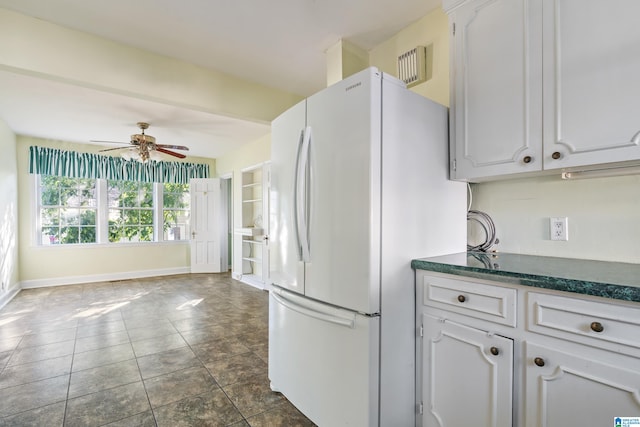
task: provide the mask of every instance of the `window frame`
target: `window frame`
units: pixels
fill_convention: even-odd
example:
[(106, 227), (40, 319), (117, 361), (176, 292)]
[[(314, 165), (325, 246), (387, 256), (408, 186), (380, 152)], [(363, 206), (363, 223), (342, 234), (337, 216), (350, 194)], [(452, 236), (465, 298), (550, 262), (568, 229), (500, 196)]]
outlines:
[[(32, 178), (31, 186), (33, 190), (32, 205), (32, 224), (36, 225), (31, 227), (33, 245), (40, 248), (67, 248), (103, 246), (110, 247), (168, 244), (189, 244), (188, 234), (183, 240), (164, 240), (163, 219), (164, 208), (163, 197), (163, 183), (152, 182), (152, 190), (153, 206), (152, 210), (153, 222), (153, 241), (109, 242), (109, 226), (108, 221), (109, 211), (107, 191), (107, 178), (95, 178), (96, 184), (96, 242), (90, 243), (71, 243), (46, 245), (42, 243), (42, 235), (43, 227), (41, 213), (42, 205), (41, 174), (30, 174)], [(190, 193), (190, 187), (187, 183), (186, 191)], [(189, 204), (188, 210), (190, 219), (191, 204)], [(189, 221), (186, 228), (191, 228)]]

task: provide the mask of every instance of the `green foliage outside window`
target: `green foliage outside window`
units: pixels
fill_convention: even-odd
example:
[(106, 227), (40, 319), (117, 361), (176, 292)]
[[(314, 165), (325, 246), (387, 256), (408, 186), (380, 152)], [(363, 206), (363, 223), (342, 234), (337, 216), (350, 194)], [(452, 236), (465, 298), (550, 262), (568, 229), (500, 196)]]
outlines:
[(107, 180), (107, 194), (109, 210), (108, 221), (109, 242), (153, 241), (153, 185), (149, 183), (142, 183), (131, 181), (121, 181)]
[(81, 179), (52, 176), (41, 176), (41, 214), (40, 218), (42, 230), (42, 244), (96, 243), (96, 179)]
[(163, 224), (164, 240), (184, 240), (188, 238), (187, 231), (189, 222), (190, 202), (189, 184), (179, 184), (165, 183), (163, 186)]
[(98, 243), (97, 231), (99, 218), (107, 228), (108, 242), (145, 242), (154, 241), (154, 217), (157, 209), (164, 223), (157, 230), (163, 236), (158, 236), (158, 240), (188, 240), (190, 200), (189, 184), (155, 184), (159, 200), (154, 199), (154, 184), (131, 181), (106, 180), (106, 206), (99, 202), (97, 187), (101, 180), (59, 177), (59, 176), (40, 175), (40, 207), (41, 245), (58, 244), (89, 243)]

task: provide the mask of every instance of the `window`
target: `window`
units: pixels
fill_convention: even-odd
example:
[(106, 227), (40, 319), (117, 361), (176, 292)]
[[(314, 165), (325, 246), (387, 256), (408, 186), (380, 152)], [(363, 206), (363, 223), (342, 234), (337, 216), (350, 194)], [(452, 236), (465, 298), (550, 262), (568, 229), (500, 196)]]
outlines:
[(163, 240), (184, 240), (188, 239), (187, 233), (190, 215), (190, 196), (188, 184), (173, 184), (165, 183), (163, 186), (163, 229), (164, 233)]
[(54, 176), (42, 176), (40, 182), (41, 206), (40, 211), (41, 237), (40, 241), (42, 245), (81, 243), (96, 243), (97, 210), (96, 201), (96, 179), (69, 178)]
[(190, 197), (188, 184), (168, 184), (98, 179), (70, 178), (36, 174), (38, 186), (38, 240), (41, 245), (66, 244), (111, 243), (168, 241), (187, 240), (190, 214)]
[(153, 215), (154, 209), (153, 184), (130, 181), (123, 181), (107, 180), (107, 199), (109, 208), (108, 221), (108, 228), (109, 242), (126, 242), (153, 241), (154, 235), (154, 226)]

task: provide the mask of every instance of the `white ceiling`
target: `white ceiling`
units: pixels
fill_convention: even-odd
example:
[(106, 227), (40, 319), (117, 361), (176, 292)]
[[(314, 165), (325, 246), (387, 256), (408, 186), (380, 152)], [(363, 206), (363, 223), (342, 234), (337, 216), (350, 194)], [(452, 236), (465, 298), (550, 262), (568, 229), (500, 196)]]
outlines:
[[(122, 43), (230, 74), (243, 79), (304, 96), (314, 93), (326, 85), (326, 50), (342, 38), (368, 51), (440, 5), (440, 0), (120, 0), (100, 2), (83, 0), (0, 0), (0, 7), (67, 27), (101, 36)], [(191, 148), (189, 154), (205, 157), (218, 157), (246, 142), (253, 140), (270, 132), (268, 124), (251, 122), (69, 85), (0, 70), (0, 117), (18, 134), (76, 142), (87, 142), (92, 139), (127, 141), (130, 134), (137, 133), (135, 122), (143, 120), (152, 123), (148, 133), (156, 137), (159, 143), (185, 145)]]

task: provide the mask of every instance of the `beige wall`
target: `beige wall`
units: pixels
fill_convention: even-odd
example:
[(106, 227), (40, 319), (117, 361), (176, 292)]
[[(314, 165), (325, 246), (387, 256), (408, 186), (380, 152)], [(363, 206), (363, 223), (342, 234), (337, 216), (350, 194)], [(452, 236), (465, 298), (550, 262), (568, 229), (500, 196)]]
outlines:
[(11, 295), (17, 291), (19, 278), (18, 261), (18, 191), (16, 155), (16, 137), (4, 121), (0, 120), (0, 241), (0, 308)]
[(397, 56), (418, 46), (430, 46), (431, 66), (432, 75), (430, 79), (411, 88), (415, 92), (446, 106), (449, 106), (449, 52), (448, 19), (442, 9), (438, 8), (415, 22), (391, 38), (370, 51), (370, 64), (377, 67), (384, 72), (397, 76)]
[[(189, 272), (190, 266), (190, 252), (188, 242), (176, 242), (141, 244), (95, 245), (43, 247), (36, 244), (33, 229), (33, 222), (35, 217), (33, 200), (34, 188), (33, 176), (28, 173), (29, 146), (36, 145), (62, 149), (89, 152), (96, 152), (102, 147), (18, 136), (17, 141), (18, 188), (19, 192), (18, 205), (21, 220), (19, 226), (19, 275), (22, 286), (27, 287), (55, 284), (81, 283), (91, 281), (109, 280)], [(213, 177), (215, 174), (215, 160), (190, 157), (184, 160), (196, 163), (208, 163)]]

